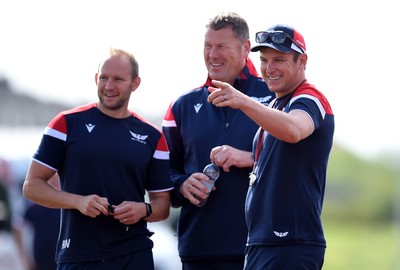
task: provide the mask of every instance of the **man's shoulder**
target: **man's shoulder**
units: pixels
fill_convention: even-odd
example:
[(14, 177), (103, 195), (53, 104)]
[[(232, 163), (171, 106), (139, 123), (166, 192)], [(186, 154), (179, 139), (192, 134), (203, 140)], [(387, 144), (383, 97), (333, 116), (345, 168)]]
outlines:
[(76, 113), (84, 112), (94, 108), (98, 105), (97, 104), (96, 102), (91, 102), (93, 103), (90, 103), (78, 106), (68, 110), (62, 111), (61, 114), (66, 115), (68, 115)]
[(203, 85), (200, 86), (187, 91), (186, 91), (177, 97), (174, 102), (174, 105), (179, 104), (192, 103), (192, 101), (198, 100), (202, 97), (203, 97), (205, 92), (207, 91), (207, 86)]
[(200, 86), (194, 88), (187, 91), (186, 91), (177, 98), (188, 98), (203, 94), (204, 92), (207, 88), (208, 87), (204, 85), (200, 85)]

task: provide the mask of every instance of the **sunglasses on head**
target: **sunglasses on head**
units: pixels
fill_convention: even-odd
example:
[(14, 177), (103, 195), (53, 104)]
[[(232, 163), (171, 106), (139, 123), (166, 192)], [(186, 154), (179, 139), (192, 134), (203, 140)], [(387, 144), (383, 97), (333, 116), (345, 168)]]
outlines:
[(305, 52), (301, 47), (297, 45), (291, 37), (285, 33), (280, 31), (261, 31), (256, 33), (256, 37), (255, 39), (257, 43), (270, 43), (279, 45), (283, 45), (291, 49), (291, 45), (293, 44), (301, 51), (295, 50), (301, 53), (305, 53)]

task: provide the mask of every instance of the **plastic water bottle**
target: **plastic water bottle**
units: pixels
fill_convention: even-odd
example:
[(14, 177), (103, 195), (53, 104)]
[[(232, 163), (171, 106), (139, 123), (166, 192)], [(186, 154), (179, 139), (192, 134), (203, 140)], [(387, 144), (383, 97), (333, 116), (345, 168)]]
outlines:
[(213, 163), (210, 164), (209, 164), (203, 169), (203, 173), (209, 177), (210, 181), (202, 181), (202, 182), (207, 188), (209, 192), (207, 198), (203, 199), (200, 198), (196, 196), (197, 200), (198, 198), (200, 202), (197, 206), (200, 207), (204, 206), (213, 187), (214, 187), (215, 182), (218, 178), (220, 174), (220, 170), (218, 166)]

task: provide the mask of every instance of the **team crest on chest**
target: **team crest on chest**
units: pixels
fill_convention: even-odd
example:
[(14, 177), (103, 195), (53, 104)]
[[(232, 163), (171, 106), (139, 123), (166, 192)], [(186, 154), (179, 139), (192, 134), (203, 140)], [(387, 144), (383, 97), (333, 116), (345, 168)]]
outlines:
[(132, 140), (145, 144), (146, 144), (146, 140), (148, 137), (148, 135), (143, 135), (135, 133), (131, 131), (130, 130), (131, 137), (132, 135), (131, 140)]

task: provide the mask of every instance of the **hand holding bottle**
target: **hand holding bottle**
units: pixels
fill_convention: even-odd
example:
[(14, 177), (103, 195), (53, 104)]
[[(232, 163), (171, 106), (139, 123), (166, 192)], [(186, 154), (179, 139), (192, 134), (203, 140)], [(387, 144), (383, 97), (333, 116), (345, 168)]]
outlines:
[(194, 196), (201, 202), (196, 206), (202, 207), (206, 203), (210, 193), (215, 184), (215, 182), (218, 178), (220, 174), (220, 170), (218, 166), (213, 163), (210, 163), (212, 164), (208, 164), (203, 170), (203, 173), (211, 180), (209, 181), (201, 181), (207, 188), (209, 192), (208, 197), (207, 195), (206, 199), (202, 199), (197, 196)]

